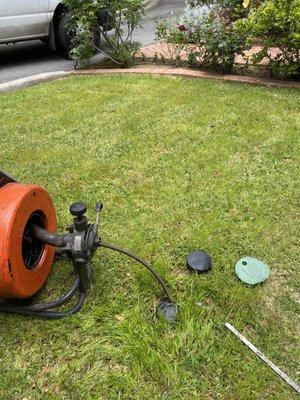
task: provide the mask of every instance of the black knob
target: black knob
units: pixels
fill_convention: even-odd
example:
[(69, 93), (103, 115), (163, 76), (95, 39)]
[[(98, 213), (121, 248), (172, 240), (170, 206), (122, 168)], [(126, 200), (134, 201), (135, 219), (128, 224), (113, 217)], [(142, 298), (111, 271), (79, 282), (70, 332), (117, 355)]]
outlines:
[(80, 217), (84, 215), (82, 214), (85, 214), (87, 210), (87, 207), (85, 203), (81, 202), (76, 202), (72, 204), (71, 205), (69, 209), (70, 213), (74, 216)]

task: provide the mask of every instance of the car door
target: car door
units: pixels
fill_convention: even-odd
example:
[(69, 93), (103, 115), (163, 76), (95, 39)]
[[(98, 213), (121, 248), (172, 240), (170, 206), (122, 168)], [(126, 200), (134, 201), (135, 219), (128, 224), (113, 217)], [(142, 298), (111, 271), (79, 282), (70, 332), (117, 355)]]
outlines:
[(49, 7), (49, 0), (0, 0), (0, 42), (16, 41), (38, 37), (43, 37), (46, 32), (46, 20)]

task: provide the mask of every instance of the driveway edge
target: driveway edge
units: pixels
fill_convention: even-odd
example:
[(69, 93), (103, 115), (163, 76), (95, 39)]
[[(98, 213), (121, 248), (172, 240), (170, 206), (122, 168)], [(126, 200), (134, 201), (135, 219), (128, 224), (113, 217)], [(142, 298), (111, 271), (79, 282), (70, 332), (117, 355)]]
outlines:
[(40, 83), (48, 82), (64, 77), (68, 76), (70, 73), (70, 71), (56, 71), (54, 72), (49, 72), (31, 76), (24, 78), (23, 78), (0, 84), (0, 93), (3, 92), (8, 92), (28, 87), (36, 85)]

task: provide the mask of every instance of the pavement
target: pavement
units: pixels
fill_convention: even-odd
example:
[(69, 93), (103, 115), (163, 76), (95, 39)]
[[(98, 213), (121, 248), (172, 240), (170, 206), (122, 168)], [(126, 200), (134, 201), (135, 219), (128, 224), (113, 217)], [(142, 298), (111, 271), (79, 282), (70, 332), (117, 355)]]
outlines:
[[(74, 67), (73, 62), (64, 58), (58, 54), (50, 51), (47, 46), (40, 41), (36, 41), (21, 42), (16, 44), (0, 45), (0, 84), (19, 79), (25, 78), (36, 75), (59, 71), (71, 71)], [(142, 28), (138, 29), (135, 34), (135, 39), (139, 41), (145, 46), (154, 42), (156, 21), (169, 15), (172, 10), (175, 13), (180, 13), (185, 4), (185, 0), (161, 0), (152, 8), (146, 10), (146, 14), (144, 19)], [(102, 54), (98, 54), (93, 57), (92, 63), (97, 63), (105, 58)]]

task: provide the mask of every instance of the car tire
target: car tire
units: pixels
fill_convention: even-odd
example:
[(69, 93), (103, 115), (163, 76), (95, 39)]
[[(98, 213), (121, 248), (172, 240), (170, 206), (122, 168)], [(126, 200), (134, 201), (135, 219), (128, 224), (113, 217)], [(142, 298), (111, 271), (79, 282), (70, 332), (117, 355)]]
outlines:
[(75, 33), (70, 32), (67, 26), (70, 20), (71, 14), (69, 11), (68, 13), (64, 13), (60, 18), (57, 27), (56, 35), (57, 41), (57, 46), (59, 50), (63, 53), (65, 57), (70, 58), (69, 53), (72, 48), (72, 37)]
[[(73, 13), (69, 12), (62, 15), (60, 19), (57, 27), (57, 31), (58, 47), (66, 58), (71, 58), (69, 54), (72, 48), (72, 39), (75, 33), (70, 31), (67, 26)], [(95, 54), (100, 46), (101, 36), (99, 31), (96, 26), (93, 30), (93, 35), (92, 42), (94, 46), (94, 52)]]

